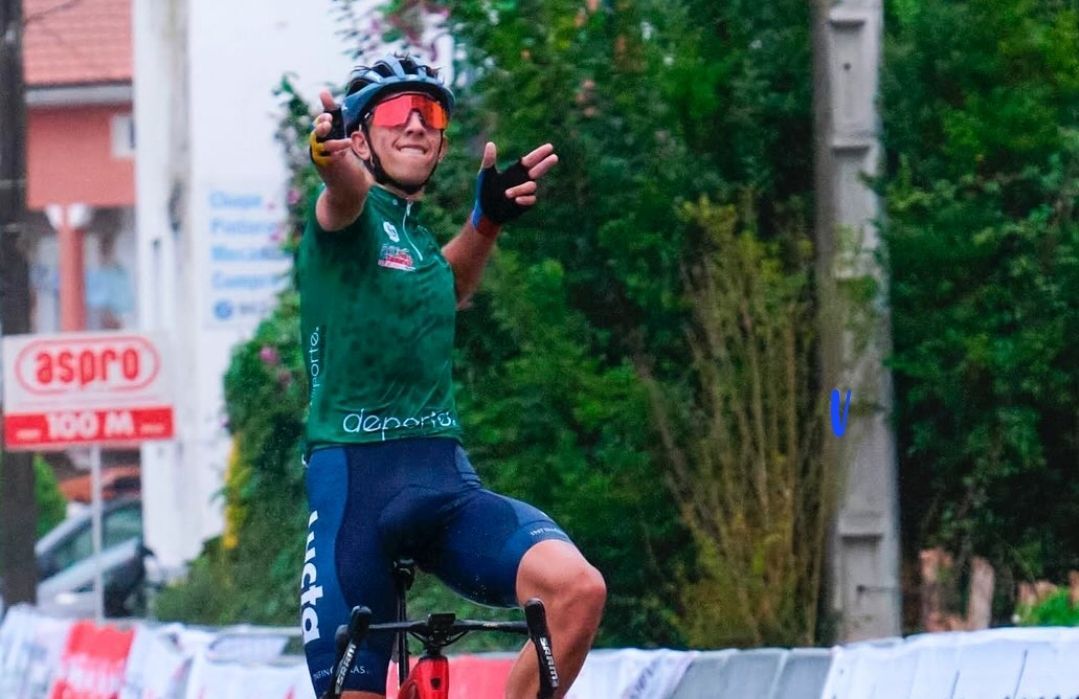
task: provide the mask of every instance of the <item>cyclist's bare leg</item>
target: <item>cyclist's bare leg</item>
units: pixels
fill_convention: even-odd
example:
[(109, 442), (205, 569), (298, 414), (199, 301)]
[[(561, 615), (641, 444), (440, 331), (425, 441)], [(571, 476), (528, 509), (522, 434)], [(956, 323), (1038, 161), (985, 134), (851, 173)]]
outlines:
[[(572, 544), (558, 540), (546, 540), (535, 545), (526, 552), (518, 569), (516, 589), (520, 603), (537, 596), (544, 602), (560, 681), (559, 697), (564, 695), (581, 669), (596, 633), (606, 599), (606, 587), (602, 576)], [(535, 652), (529, 643), (523, 649), (511, 671), (506, 689), (506, 699), (535, 699), (538, 691), (538, 670)]]
[(379, 694), (363, 691), (346, 691), (341, 694), (341, 699), (385, 699), (385, 694)]

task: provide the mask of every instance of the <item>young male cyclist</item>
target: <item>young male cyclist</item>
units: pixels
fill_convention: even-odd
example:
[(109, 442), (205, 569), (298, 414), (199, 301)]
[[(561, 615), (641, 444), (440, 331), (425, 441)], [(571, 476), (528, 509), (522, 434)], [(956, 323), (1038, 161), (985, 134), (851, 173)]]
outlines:
[[(311, 137), (312, 158), (324, 183), (297, 254), (302, 340), (310, 384), (306, 480), (310, 510), (308, 539), (301, 582), (301, 613), (305, 652), (317, 696), (329, 686), (336, 626), (345, 622), (352, 605), (370, 606), (375, 623), (393, 620), (395, 608), (391, 563), (406, 556), (468, 598), (488, 605), (513, 606), (537, 596), (545, 602), (563, 694), (579, 672), (598, 626), (607, 593), (603, 579), (546, 513), (483, 488), (460, 443), (461, 431), (454, 403), (451, 370), (456, 312), (475, 290), (501, 227), (537, 203), (537, 182), (558, 162), (552, 145), (541, 145), (503, 172), (495, 168), (496, 145), (486, 143), (473, 211), (456, 236), (440, 250), (423, 221), (423, 190), (448, 148), (445, 132), (455, 99), (431, 68), (407, 56), (392, 56), (353, 71), (342, 107), (346, 138), (330, 138), (335, 102), (327, 91), (320, 96), (325, 112), (317, 117)], [(345, 685), (347, 699), (368, 699), (384, 696), (392, 638), (379, 633), (362, 648)], [(525, 647), (511, 672), (505, 696), (511, 699), (534, 699), (539, 688), (535, 652)]]

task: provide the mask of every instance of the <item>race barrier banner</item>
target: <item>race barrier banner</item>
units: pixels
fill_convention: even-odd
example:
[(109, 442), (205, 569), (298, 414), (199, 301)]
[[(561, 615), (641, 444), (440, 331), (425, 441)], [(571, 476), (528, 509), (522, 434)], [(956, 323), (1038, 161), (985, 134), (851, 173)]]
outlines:
[(621, 650), (597, 650), (589, 654), (578, 678), (568, 694), (566, 699), (589, 699), (593, 697), (603, 696), (615, 699), (669, 699), (698, 653), (694, 651), (649, 650), (625, 649)]
[[(925, 635), (825, 649), (760, 649), (740, 651), (600, 650), (591, 652), (568, 699), (1038, 699), (1042, 697), (1076, 697), (1079, 693), (1079, 628), (1024, 628)], [(251, 628), (200, 630), (177, 624), (157, 625), (134, 622), (128, 629), (50, 618), (27, 606), (9, 610), (0, 627), (0, 699), (246, 699), (253, 696), (268, 699), (315, 699), (302, 656), (280, 656), (288, 630)], [(450, 699), (500, 699), (515, 657), (513, 653), (451, 656)]]
[(121, 630), (109, 626), (99, 627), (89, 621), (75, 622), (70, 630), (49, 695), (49, 699), (116, 699), (123, 683), (125, 667), (134, 635), (134, 630)]
[(27, 607), (16, 607), (8, 612), (0, 629), (0, 697), (20, 699), (47, 699), (54, 675), (59, 665), (73, 621), (56, 619), (40, 615)]
[[(185, 643), (184, 627), (176, 624), (157, 629), (140, 625), (135, 627), (135, 635), (128, 658), (122, 687), (119, 693), (119, 699), (182, 699), (181, 690), (185, 685), (192, 661), (194, 648), (201, 644)], [(213, 638), (208, 634), (201, 634), (209, 637), (200, 645), (204, 648)]]
[(1043, 697), (1076, 697), (1079, 690), (1079, 628), (1010, 628), (983, 631), (926, 634), (888, 643), (868, 643), (837, 648), (822, 696), (832, 699), (1039, 699)]
[(204, 650), (196, 653), (184, 695), (184, 699), (207, 699), (253, 697), (264, 699), (315, 699), (305, 664), (294, 661), (287, 665), (243, 664), (213, 661)]

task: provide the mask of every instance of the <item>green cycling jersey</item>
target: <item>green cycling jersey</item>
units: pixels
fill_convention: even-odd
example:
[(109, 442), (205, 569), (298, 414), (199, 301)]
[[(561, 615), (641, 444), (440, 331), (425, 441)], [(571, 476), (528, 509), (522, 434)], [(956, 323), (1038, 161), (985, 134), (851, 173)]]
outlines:
[(297, 253), (297, 281), (301, 299), (301, 338), (309, 384), (309, 410), (305, 435), (309, 449), (321, 444), (364, 443), (420, 436), (461, 436), (453, 397), (452, 363), (456, 313), (454, 274), (431, 232), (418, 221), (422, 204), (404, 199), (377, 185), (369, 190), (362, 213), (354, 223), (339, 231), (325, 232), (312, 213)]

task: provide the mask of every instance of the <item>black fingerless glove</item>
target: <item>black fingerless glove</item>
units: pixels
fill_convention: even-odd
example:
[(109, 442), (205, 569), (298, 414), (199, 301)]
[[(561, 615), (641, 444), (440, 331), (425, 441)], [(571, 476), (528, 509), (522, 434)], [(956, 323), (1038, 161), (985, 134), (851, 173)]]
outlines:
[(526, 167), (518, 160), (504, 171), (500, 171), (493, 165), (480, 171), (477, 180), (476, 199), (472, 215), (473, 227), (479, 230), (481, 218), (485, 218), (492, 223), (499, 226), (518, 217), (527, 210), (505, 195), (506, 190), (531, 180)]

